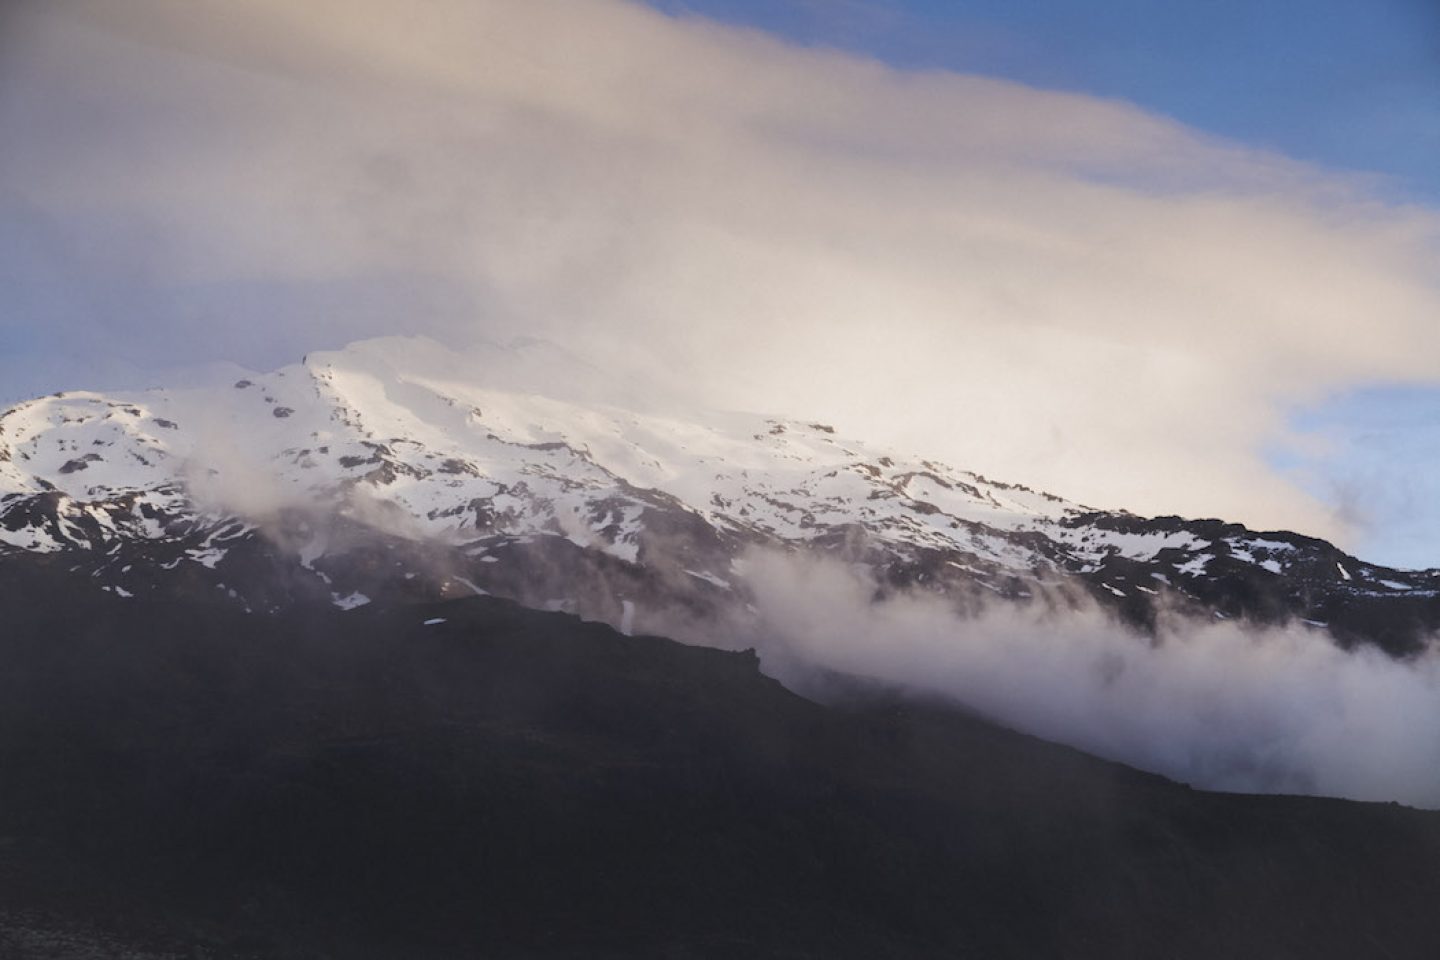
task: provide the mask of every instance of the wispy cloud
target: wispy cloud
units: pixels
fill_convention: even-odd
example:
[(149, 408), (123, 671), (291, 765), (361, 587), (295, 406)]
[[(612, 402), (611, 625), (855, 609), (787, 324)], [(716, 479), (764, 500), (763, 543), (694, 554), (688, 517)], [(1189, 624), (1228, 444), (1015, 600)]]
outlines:
[(1166, 616), (1156, 637), (1142, 637), (1124, 628), (1091, 603), (1052, 607), (997, 604), (975, 617), (961, 617), (940, 597), (916, 593), (876, 600), (875, 585), (849, 567), (835, 562), (756, 552), (747, 560), (747, 580), (757, 594), (767, 669), (803, 689), (820, 669), (876, 679), (902, 689), (951, 699), (1005, 725), (1208, 789), (1248, 792), (1308, 793), (1440, 807), (1440, 657), (1433, 652), (1409, 662), (1394, 660), (1371, 646), (1345, 652), (1323, 633), (1301, 627), (1263, 628), (1231, 622), (1206, 623)]
[(1125, 104), (941, 72), (911, 73), (613, 0), (434, 1), (400, 7), (372, 0), (214, 5), (142, 0), (124, 6), (83, 1), (31, 8), (0, 84), (0, 204), (26, 213), (24, 269), (6, 280), (30, 306), (7, 323), (54, 323), (68, 338), (145, 363), (226, 357), (254, 364), (380, 332), (424, 332), (453, 340), (535, 333), (562, 341), (623, 373), (658, 369), (703, 401), (828, 418), (859, 434), (1106, 506), (1215, 515), (1336, 535), (1332, 513), (1268, 467), (1259, 451), (1282, 436), (1289, 408), (1355, 382), (1433, 379), (1440, 370), (1435, 215), (1373, 202), (1362, 184), (1206, 137)]

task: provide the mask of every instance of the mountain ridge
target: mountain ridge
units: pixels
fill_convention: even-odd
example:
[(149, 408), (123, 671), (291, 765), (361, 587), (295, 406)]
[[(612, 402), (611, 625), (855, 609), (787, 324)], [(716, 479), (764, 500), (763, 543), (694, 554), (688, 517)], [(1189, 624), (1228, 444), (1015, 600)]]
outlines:
[[(60, 393), (0, 412), (0, 559), (50, 553), (68, 556), (100, 585), (123, 597), (155, 588), (155, 573), (178, 570), (249, 609), (275, 602), (274, 590), (258, 590), (228, 558), (234, 551), (259, 553), (339, 606), (408, 593), (339, 558), (368, 531), (413, 563), (397, 576), (429, 582), (428, 596), (497, 591), (538, 607), (556, 604), (620, 626), (666, 630), (640, 589), (618, 599), (599, 587), (571, 596), (565, 581), (507, 591), (493, 568), (501, 555), (557, 556), (608, 570), (622, 566), (679, 605), (726, 606), (743, 619), (746, 601), (736, 560), (754, 548), (837, 556), (870, 570), (880, 590), (920, 590), (947, 596), (963, 612), (994, 602), (1068, 604), (1083, 596), (1144, 630), (1170, 609), (1190, 616), (1308, 624), (1347, 645), (1374, 642), (1396, 656), (1416, 654), (1440, 623), (1440, 570), (1400, 571), (1365, 563), (1321, 540), (1287, 532), (1261, 533), (1236, 524), (1095, 510), (1046, 493), (849, 440), (826, 424), (688, 409), (659, 413), (636, 410), (637, 386), (607, 382), (605, 373), (539, 341), (463, 355), (425, 339), (385, 338), (306, 357), (302, 363), (218, 386), (112, 394)], [(407, 543), (444, 553), (446, 575), (436, 578)]]

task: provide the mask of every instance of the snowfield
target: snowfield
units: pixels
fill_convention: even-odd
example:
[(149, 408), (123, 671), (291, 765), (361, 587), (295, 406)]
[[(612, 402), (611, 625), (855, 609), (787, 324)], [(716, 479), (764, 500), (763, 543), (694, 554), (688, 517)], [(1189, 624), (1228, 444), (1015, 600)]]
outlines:
[[(1231, 525), (1105, 512), (912, 455), (874, 448), (822, 424), (752, 414), (700, 411), (647, 399), (634, 384), (620, 384), (549, 344), (532, 341), (459, 353), (424, 338), (384, 338), (310, 356), (293, 366), (211, 386), (111, 394), (69, 392), (29, 401), (0, 413), (0, 551), (104, 553), (123, 543), (184, 543), (165, 563), (214, 569), (266, 519), (291, 508), (332, 510), (396, 537), (461, 546), (476, 543), (477, 562), (495, 564), (494, 537), (521, 543), (553, 537), (625, 564), (643, 564), (645, 547), (678, 537), (728, 543), (728, 555), (685, 564), (687, 576), (717, 590), (729, 590), (733, 555), (747, 543), (834, 550), (851, 546), (913, 564), (928, 556), (942, 559), (910, 574), (916, 582), (954, 577), (1013, 599), (1026, 599), (1048, 576), (1086, 575), (1097, 592), (1119, 599), (1154, 596), (1161, 587), (1194, 593), (1203, 583), (1237, 568), (1260, 580), (1321, 576), (1353, 594), (1434, 596), (1437, 576), (1373, 568), (1315, 541)], [(308, 571), (334, 549), (324, 530), (295, 530), (292, 545)], [(347, 590), (333, 596), (345, 608), (365, 603), (366, 593)], [(451, 579), (479, 594), (484, 588), (467, 579)]]

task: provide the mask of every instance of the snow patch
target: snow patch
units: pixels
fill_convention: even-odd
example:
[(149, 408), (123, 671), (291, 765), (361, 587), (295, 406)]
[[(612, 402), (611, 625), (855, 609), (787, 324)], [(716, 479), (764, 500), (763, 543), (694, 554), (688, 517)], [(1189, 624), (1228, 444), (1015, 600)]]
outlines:
[(727, 590), (731, 589), (731, 585), (726, 581), (715, 575), (710, 573), (685, 569), (684, 572), (690, 576), (709, 583), (722, 589)]
[(1199, 555), (1186, 562), (1176, 567), (1177, 572), (1193, 577), (1203, 576), (1206, 568), (1213, 558), (1211, 555)]

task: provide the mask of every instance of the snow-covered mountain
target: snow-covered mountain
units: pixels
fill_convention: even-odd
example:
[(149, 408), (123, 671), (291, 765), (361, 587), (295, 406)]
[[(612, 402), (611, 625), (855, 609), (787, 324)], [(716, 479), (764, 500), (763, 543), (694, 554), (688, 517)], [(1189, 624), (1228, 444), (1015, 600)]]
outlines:
[(816, 551), (868, 566), (880, 587), (941, 591), (962, 608), (997, 599), (1020, 603), (1057, 602), (1087, 593), (1136, 624), (1151, 623), (1162, 603), (1201, 616), (1309, 620), (1347, 642), (1370, 639), (1400, 654), (1440, 622), (1440, 571), (1400, 572), (1361, 562), (1324, 542), (1288, 533), (1255, 533), (1238, 525), (1097, 511), (1055, 496), (848, 440), (826, 424), (692, 410), (637, 393), (546, 343), (534, 342), (457, 353), (426, 339), (385, 338), (309, 356), (300, 364), (222, 385), (113, 394), (67, 392), (23, 403), (0, 414), (0, 563), (43, 563), (125, 597), (184, 589), (259, 610), (319, 597), (346, 607), (381, 599), (489, 591), (639, 629), (672, 625), (678, 609), (700, 619), (719, 608), (744, 609), (746, 593), (736, 565), (750, 547)]

